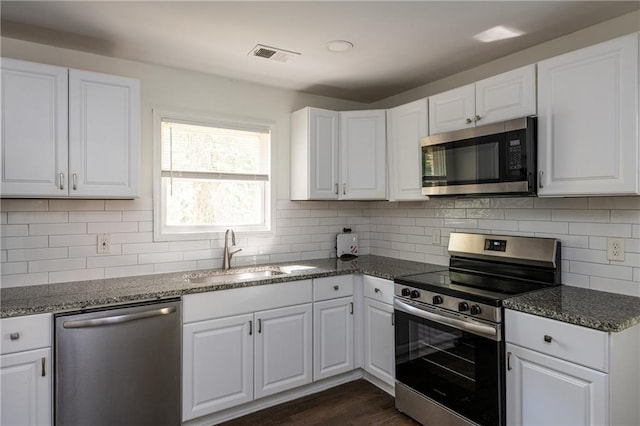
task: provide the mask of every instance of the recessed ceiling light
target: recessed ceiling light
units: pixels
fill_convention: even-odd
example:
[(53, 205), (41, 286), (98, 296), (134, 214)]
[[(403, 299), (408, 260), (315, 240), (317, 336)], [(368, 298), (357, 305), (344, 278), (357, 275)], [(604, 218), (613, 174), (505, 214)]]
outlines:
[(350, 42), (345, 40), (335, 40), (327, 43), (327, 49), (333, 52), (344, 52), (349, 50), (353, 47), (353, 43)]
[(489, 42), (516, 37), (525, 34), (524, 32), (510, 27), (502, 26), (496, 26), (473, 36), (473, 38), (483, 42)]

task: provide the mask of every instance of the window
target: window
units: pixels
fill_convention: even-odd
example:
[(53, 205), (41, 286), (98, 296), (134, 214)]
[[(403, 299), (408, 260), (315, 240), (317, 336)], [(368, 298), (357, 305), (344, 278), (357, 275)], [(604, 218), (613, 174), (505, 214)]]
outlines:
[(271, 207), (271, 125), (220, 120), (188, 119), (176, 114), (165, 114), (154, 111), (154, 121), (156, 129), (156, 148), (160, 151), (156, 158), (156, 204), (156, 239), (190, 239), (207, 237), (206, 233), (221, 232), (228, 228), (243, 231), (266, 231), (270, 229)]

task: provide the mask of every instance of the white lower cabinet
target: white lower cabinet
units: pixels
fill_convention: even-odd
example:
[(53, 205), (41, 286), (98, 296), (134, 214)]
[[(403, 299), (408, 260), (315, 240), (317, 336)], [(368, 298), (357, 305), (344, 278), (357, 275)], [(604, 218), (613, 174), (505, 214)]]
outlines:
[(364, 275), (364, 370), (379, 379), (393, 388), (395, 384), (395, 336), (393, 300), (393, 282), (389, 280)]
[(392, 386), (394, 385), (395, 369), (394, 336), (394, 326), (393, 319), (394, 315), (393, 306), (388, 304), (365, 298), (364, 307), (364, 367), (366, 371)]
[(314, 380), (319, 380), (353, 370), (354, 366), (354, 335), (353, 296), (314, 303)]
[(506, 366), (506, 396), (507, 424), (511, 426), (528, 425), (562, 426), (575, 425), (640, 425), (640, 408), (638, 404), (638, 397), (640, 390), (640, 325), (619, 332), (609, 333), (510, 310), (505, 310)]
[(183, 361), (182, 381), (183, 391), (183, 421), (197, 418), (312, 382), (312, 287), (311, 280), (234, 289), (184, 296)]
[(1, 341), (0, 370), (0, 425), (20, 426), (36, 425), (40, 426), (52, 424), (52, 411), (53, 399), (52, 386), (51, 319), (51, 314), (42, 314), (29, 316), (3, 319), (0, 323), (2, 337)]

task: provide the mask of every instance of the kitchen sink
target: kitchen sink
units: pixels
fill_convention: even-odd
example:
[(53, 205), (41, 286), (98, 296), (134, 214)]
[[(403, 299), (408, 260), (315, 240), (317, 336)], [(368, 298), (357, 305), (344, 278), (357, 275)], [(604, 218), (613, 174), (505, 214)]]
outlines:
[(252, 268), (228, 270), (203, 276), (195, 276), (186, 278), (188, 282), (194, 284), (212, 284), (236, 281), (242, 281), (267, 278), (287, 274), (288, 272), (278, 267), (267, 267), (265, 268)]

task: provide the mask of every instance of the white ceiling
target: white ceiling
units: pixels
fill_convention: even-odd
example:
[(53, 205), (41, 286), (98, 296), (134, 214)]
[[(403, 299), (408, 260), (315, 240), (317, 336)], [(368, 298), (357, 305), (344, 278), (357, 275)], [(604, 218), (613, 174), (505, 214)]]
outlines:
[[(68, 1), (1, 1), (2, 35), (133, 60), (194, 70), (327, 96), (368, 103), (405, 91), (526, 48), (638, 9), (640, 2), (636, 1), (496, 1), (407, 1), (344, 2), (316, 1), (255, 2), (235, 1), (228, 2), (152, 1), (130, 2)], [(487, 44), (476, 41), (471, 36), (497, 25), (509, 25), (527, 33), (521, 37)], [(293, 62), (283, 63), (246, 55), (258, 43), (302, 53)], [(326, 50), (326, 42), (337, 39), (350, 40), (355, 46), (350, 52), (336, 53)]]

